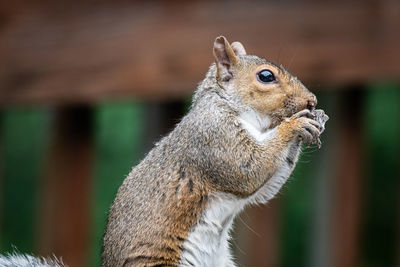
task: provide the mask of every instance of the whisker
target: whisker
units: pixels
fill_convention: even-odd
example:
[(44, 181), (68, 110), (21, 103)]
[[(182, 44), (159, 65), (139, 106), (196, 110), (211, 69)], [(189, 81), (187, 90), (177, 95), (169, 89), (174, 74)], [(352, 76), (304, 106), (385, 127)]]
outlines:
[(262, 238), (261, 237), (261, 235), (259, 234), (246, 223), (241, 217), (242, 216), (238, 216), (240, 221), (253, 233), (258, 237)]
[(231, 239), (230, 241), (235, 248), (237, 248), (237, 249), (241, 254), (246, 255), (248, 254), (242, 249), (240, 247), (236, 241), (234, 240), (236, 239)]
[(283, 50), (283, 46), (281, 45), (278, 51), (277, 60), (276, 64), (277, 63), (279, 65), (283, 64), (280, 62), (280, 58), (282, 50)]
[(297, 44), (296, 47), (295, 47), (293, 55), (288, 65), (287, 70), (290, 71), (290, 69), (294, 60), (297, 55), (299, 48), (299, 47)]

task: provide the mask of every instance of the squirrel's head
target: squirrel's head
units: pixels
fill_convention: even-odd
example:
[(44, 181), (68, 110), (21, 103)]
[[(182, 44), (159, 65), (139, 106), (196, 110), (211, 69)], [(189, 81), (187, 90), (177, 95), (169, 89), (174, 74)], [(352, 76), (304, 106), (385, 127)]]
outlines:
[(284, 117), (288, 117), (301, 110), (306, 109), (313, 110), (317, 103), (315, 95), (310, 92), (297, 78), (293, 76), (282, 67), (261, 58), (247, 54), (242, 44), (238, 42), (230, 44), (225, 37), (221, 36), (214, 41), (214, 55), (216, 63), (216, 75), (217, 81), (221, 88), (229, 94), (233, 94), (238, 97), (242, 103), (254, 109), (265, 116), (269, 116), (274, 124), (279, 123)]

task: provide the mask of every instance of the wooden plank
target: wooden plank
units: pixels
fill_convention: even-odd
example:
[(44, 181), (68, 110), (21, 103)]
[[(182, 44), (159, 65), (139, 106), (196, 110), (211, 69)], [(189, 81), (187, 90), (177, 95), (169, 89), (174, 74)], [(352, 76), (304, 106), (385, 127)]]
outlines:
[(332, 238), (332, 266), (351, 267), (360, 265), (359, 256), (360, 256), (359, 245), (360, 237), (361, 209), (363, 186), (363, 165), (364, 155), (363, 150), (362, 105), (363, 93), (361, 88), (350, 88), (347, 93), (342, 94), (342, 111), (340, 115), (340, 126), (339, 145), (337, 159), (338, 159), (333, 188), (333, 193)]
[(16, 7), (15, 16), (7, 17), (0, 31), (0, 56), (2, 60), (0, 71), (0, 105), (31, 104), (43, 103), (58, 104), (93, 102), (104, 99), (134, 97), (145, 99), (177, 99), (191, 95), (212, 60), (212, 41), (217, 35), (224, 34), (232, 41), (239, 40), (245, 44), (249, 52), (268, 58), (288, 66), (290, 70), (308, 84), (315, 84), (319, 87), (388, 79), (398, 79), (400, 72), (400, 54), (397, 49), (400, 45), (400, 2), (388, 1), (344, 1), (226, 2), (213, 2), (205, 1), (164, 3), (108, 2), (92, 4), (75, 1), (74, 4), (62, 5), (46, 1), (22, 5), (25, 9), (21, 11)]
[[(1, 195), (0, 200), (0, 225), (1, 225), (0, 229), (0, 233), (2, 232), (3, 218), (3, 214), (4, 214), (3, 210), (4, 194), (3, 189), (4, 191), (4, 177), (3, 179), (4, 173), (4, 157), (3, 138), (3, 117), (4, 111), (0, 109), (0, 191)], [(1, 245), (0, 243), (0, 247), (2, 247)]]
[(42, 202), (40, 214), (38, 244), (40, 255), (55, 255), (62, 258), (68, 266), (80, 267), (87, 266), (90, 214), (92, 162), (93, 153), (91, 115), (89, 108), (75, 108), (71, 108), (58, 110), (54, 119), (54, 135), (52, 144), (49, 152), (47, 169), (43, 185)]
[(236, 219), (234, 230), (235, 237), (232, 248), (233, 247), (235, 254), (234, 258), (237, 259), (238, 266), (279, 266), (280, 255), (281, 226), (280, 228), (281, 216), (281, 204), (278, 199), (274, 199), (266, 205), (255, 206), (247, 209)]
[[(309, 240), (310, 247), (309, 250), (310, 259), (306, 266), (311, 267), (335, 267), (335, 263), (332, 259), (333, 255), (332, 228), (333, 223), (335, 198), (334, 196), (335, 190), (333, 190), (337, 184), (336, 180), (337, 172), (337, 162), (336, 162), (341, 145), (341, 119), (337, 119), (336, 116), (341, 113), (343, 106), (342, 100), (339, 95), (346, 92), (332, 91), (326, 91), (318, 94), (319, 104), (331, 118), (327, 124), (327, 130), (321, 135), (322, 147), (317, 151), (313, 151), (313, 159), (304, 159), (311, 164), (313, 183), (311, 191), (313, 195), (313, 209), (311, 213), (310, 231)], [(307, 154), (307, 151), (302, 152)]]

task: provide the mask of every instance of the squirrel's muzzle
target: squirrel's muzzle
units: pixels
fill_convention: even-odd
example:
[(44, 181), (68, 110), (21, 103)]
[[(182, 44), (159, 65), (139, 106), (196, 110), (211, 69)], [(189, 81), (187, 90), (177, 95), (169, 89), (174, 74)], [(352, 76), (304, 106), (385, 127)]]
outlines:
[(315, 95), (313, 94), (311, 94), (311, 96), (307, 101), (307, 109), (311, 110), (310, 111), (314, 110), (316, 105), (317, 105), (317, 99)]

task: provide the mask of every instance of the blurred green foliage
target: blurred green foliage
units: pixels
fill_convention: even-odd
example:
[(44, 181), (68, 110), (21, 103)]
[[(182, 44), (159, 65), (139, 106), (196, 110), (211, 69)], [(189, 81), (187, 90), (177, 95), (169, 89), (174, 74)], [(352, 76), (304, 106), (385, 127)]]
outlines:
[(37, 212), (38, 197), (40, 182), (39, 178), (42, 173), (42, 166), (46, 148), (46, 142), (49, 138), (49, 127), (50, 114), (47, 110), (39, 109), (9, 109), (2, 112), (0, 140), (0, 148), (1, 152), (0, 157), (2, 168), (0, 176), (0, 209), (1, 213), (0, 230), (0, 247), (2, 251), (9, 251), (13, 250), (12, 246), (16, 247), (22, 252), (32, 252), (34, 249), (35, 233), (35, 227), (37, 220)]
[(365, 176), (366, 190), (363, 209), (364, 215), (363, 221), (362, 246), (363, 266), (394, 266), (398, 265), (399, 255), (397, 255), (399, 247), (398, 241), (400, 236), (398, 232), (400, 228), (398, 213), (400, 200), (398, 194), (400, 187), (399, 181), (400, 173), (399, 161), (400, 141), (400, 94), (399, 87), (395, 84), (382, 84), (369, 87), (367, 96), (365, 110), (366, 140), (365, 144), (367, 149)]

